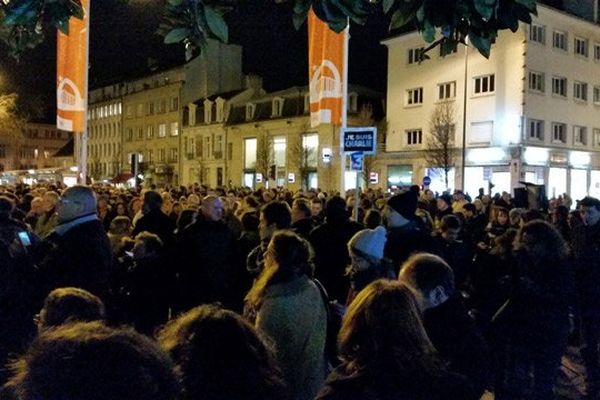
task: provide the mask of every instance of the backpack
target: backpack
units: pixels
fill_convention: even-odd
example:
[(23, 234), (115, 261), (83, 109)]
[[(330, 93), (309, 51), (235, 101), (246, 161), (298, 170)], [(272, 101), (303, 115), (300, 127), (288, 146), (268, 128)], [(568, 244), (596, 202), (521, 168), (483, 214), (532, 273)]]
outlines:
[(341, 327), (342, 318), (346, 310), (346, 307), (336, 301), (330, 301), (326, 290), (320, 281), (313, 279), (313, 281), (319, 290), (325, 306), (327, 318), (327, 327), (325, 349), (325, 356), (330, 368), (333, 369), (341, 363), (338, 357), (337, 344), (337, 336)]

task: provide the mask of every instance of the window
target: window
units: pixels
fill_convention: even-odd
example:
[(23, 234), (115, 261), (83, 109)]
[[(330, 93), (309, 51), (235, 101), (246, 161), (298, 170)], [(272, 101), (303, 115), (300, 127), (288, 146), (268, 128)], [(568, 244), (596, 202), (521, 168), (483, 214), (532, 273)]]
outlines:
[(596, 85), (593, 89), (593, 100), (595, 104), (599, 104), (600, 106), (600, 86)]
[(133, 116), (133, 106), (129, 105), (126, 108), (126, 118), (132, 118)]
[(249, 121), (253, 119), (256, 106), (255, 104), (251, 104), (251, 103), (246, 105), (246, 121)]
[(566, 143), (566, 124), (560, 123), (552, 123), (552, 138), (553, 142), (558, 143)]
[(587, 57), (588, 57), (588, 40), (583, 38), (575, 37), (574, 42), (574, 48), (575, 54), (580, 56)]
[(408, 64), (414, 64), (423, 61), (424, 57), (424, 52), (423, 54), (424, 48), (422, 47), (418, 48), (410, 49), (408, 51)]
[(357, 112), (358, 108), (358, 95), (355, 93), (350, 93), (348, 96), (348, 101), (347, 110), (351, 112)]
[(420, 129), (412, 129), (406, 131), (406, 144), (410, 146), (411, 145), (417, 145), (422, 144), (422, 130)]
[(587, 101), (588, 97), (587, 96), (587, 83), (579, 82), (575, 81), (577, 82), (574, 82), (574, 91), (573, 95), (575, 99), (582, 101)]
[(244, 169), (256, 169), (257, 151), (257, 138), (250, 138), (244, 140)]
[(598, 128), (594, 128), (593, 132), (594, 136), (594, 146), (599, 147), (600, 147), (600, 129)]
[(210, 100), (206, 100), (204, 103), (204, 120), (205, 124), (209, 124), (211, 123), (212, 109), (213, 104)]
[(133, 140), (133, 128), (127, 128), (126, 135), (126, 140), (129, 141)]
[(152, 125), (147, 125), (146, 132), (146, 138), (149, 139), (153, 139), (154, 135), (154, 126)]
[(222, 159), (223, 157), (223, 136), (221, 135), (216, 135), (214, 141), (214, 154), (213, 154), (215, 159)]
[(274, 163), (277, 167), (281, 167), (285, 168), (286, 164), (286, 150), (287, 146), (285, 137), (275, 137), (273, 140), (273, 159)]
[(542, 141), (544, 140), (543, 129), (544, 128), (543, 121), (539, 120), (535, 120), (531, 119), (530, 121), (529, 119), (528, 130), (528, 138), (531, 140), (537, 140)]
[(170, 135), (173, 136), (177, 136), (179, 135), (178, 122), (172, 122), (170, 125)]
[(178, 97), (175, 96), (170, 99), (170, 110), (171, 112), (179, 110), (178, 109)]
[(567, 45), (567, 36), (565, 32), (558, 31), (554, 31), (553, 34), (553, 47), (559, 49), (566, 51), (568, 50)]
[(531, 71), (529, 73), (529, 89), (533, 91), (541, 92), (543, 93), (545, 89), (544, 84), (545, 78), (544, 80), (544, 75), (545, 74), (537, 72)]
[(0, 145), (0, 158), (6, 158), (7, 156), (7, 145), (1, 144)]
[(575, 145), (586, 145), (587, 143), (587, 128), (582, 126), (574, 126), (573, 129), (573, 140)]
[(144, 131), (143, 126), (138, 126), (137, 129), (137, 140), (143, 140), (144, 135)]
[(491, 93), (495, 91), (495, 74), (491, 74), (474, 78), (474, 94), (480, 94)]
[(272, 112), (271, 117), (281, 117), (282, 113), (284, 99), (277, 98), (272, 100)]
[(158, 101), (158, 113), (165, 113), (166, 111), (166, 99), (163, 98)]
[(304, 134), (302, 137), (302, 143), (303, 151), (305, 156), (306, 166), (310, 168), (317, 168), (318, 162), (318, 149), (319, 139), (318, 134), (311, 133), (309, 134)]
[(567, 96), (567, 80), (566, 78), (558, 77), (553, 77), (552, 80), (552, 94), (557, 95), (565, 97)]
[(136, 112), (136, 117), (142, 117), (144, 113), (144, 104), (142, 103), (138, 104), (137, 103)]
[(154, 113), (154, 102), (152, 101), (148, 101), (146, 104), (146, 115), (153, 115)]
[(544, 26), (532, 23), (530, 27), (530, 40), (538, 43), (545, 44), (545, 28)]
[(170, 151), (169, 158), (169, 162), (173, 163), (178, 162), (178, 148), (171, 148)]
[(411, 89), (407, 90), (407, 105), (413, 105), (422, 104), (423, 102), (423, 88), (414, 88), (416, 89)]
[(439, 100), (443, 100), (452, 99), (456, 97), (456, 83), (454, 80), (453, 82), (449, 82), (438, 84), (438, 98)]
[(158, 149), (158, 162), (164, 163), (165, 161), (165, 149)]
[(594, 60), (596, 61), (600, 61), (600, 44), (594, 44)]
[(160, 125), (159, 123), (158, 136), (158, 137), (162, 138), (166, 137), (166, 123), (161, 123)]

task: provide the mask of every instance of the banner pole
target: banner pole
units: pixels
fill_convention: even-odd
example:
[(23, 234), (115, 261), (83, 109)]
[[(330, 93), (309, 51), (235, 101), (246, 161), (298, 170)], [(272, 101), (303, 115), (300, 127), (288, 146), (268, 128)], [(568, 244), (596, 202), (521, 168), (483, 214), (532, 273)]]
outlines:
[(80, 158), (78, 168), (80, 180), (79, 184), (86, 185), (87, 181), (87, 160), (88, 126), (88, 106), (89, 94), (88, 90), (89, 76), (89, 56), (90, 40), (89, 42), (90, 32), (91, 0), (88, 0), (87, 4), (86, 29), (86, 50), (84, 74), (84, 93), (83, 97), (84, 103), (84, 109), (83, 132), (81, 132), (81, 138), (80, 142), (81, 146), (80, 151)]
[(340, 181), (339, 188), (340, 196), (345, 197), (345, 182), (346, 160), (346, 155), (343, 150), (343, 131), (347, 126), (347, 106), (348, 84), (348, 76), (349, 40), (350, 36), (349, 32), (350, 26), (350, 22), (347, 18), (347, 26), (344, 32), (344, 58), (343, 63), (342, 96), (341, 125), (339, 132), (340, 138)]

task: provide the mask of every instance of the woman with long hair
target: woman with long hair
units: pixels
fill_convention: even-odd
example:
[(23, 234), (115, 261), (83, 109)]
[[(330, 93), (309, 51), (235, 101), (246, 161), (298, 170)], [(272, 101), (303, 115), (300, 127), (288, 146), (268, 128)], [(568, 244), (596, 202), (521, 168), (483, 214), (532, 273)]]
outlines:
[(278, 400), (287, 398), (282, 373), (276, 363), (271, 349), (250, 324), (237, 314), (216, 305), (202, 305), (191, 310), (171, 321), (162, 329), (158, 336), (161, 347), (170, 354), (180, 375), (184, 400), (223, 400), (227, 399), (246, 400)]
[[(494, 317), (494, 335), (503, 338), (504, 349), (498, 349), (498, 353), (506, 355), (496, 377), (496, 399), (518, 399), (531, 390), (534, 399), (554, 399), (552, 391), (559, 371), (561, 357), (565, 349), (570, 326), (569, 307), (573, 300), (573, 279), (571, 275), (568, 246), (557, 229), (545, 221), (535, 220), (523, 225), (516, 242), (515, 264), (516, 268), (511, 280), (511, 293), (508, 300)], [(529, 372), (533, 373), (534, 383), (532, 388)]]
[(265, 265), (246, 298), (245, 314), (249, 319), (254, 321), (256, 328), (271, 338), (275, 346), (277, 359), (282, 367), (291, 399), (306, 400), (314, 398), (324, 380), (326, 372), (325, 347), (327, 324), (327, 314), (323, 297), (312, 279), (311, 247), (309, 243), (292, 232), (280, 231), (273, 235), (265, 255)]
[(412, 290), (403, 284), (395, 281), (378, 280), (369, 285), (354, 299), (344, 317), (338, 339), (338, 346), (343, 363), (330, 374), (324, 387), (316, 398), (320, 400), (399, 399), (422, 400), (449, 399), (458, 400), (479, 398), (471, 388), (464, 377), (448, 372), (444, 364), (438, 357), (434, 348), (426, 334), (421, 321), (419, 308)]

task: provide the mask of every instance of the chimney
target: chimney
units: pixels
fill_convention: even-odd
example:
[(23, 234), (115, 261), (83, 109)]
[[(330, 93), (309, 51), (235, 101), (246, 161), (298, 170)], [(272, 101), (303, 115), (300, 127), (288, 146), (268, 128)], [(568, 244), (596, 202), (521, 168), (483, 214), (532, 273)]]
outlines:
[(262, 88), (262, 79), (261, 77), (257, 75), (250, 74), (245, 76), (244, 88), (249, 89), (253, 89), (257, 92), (261, 90)]

